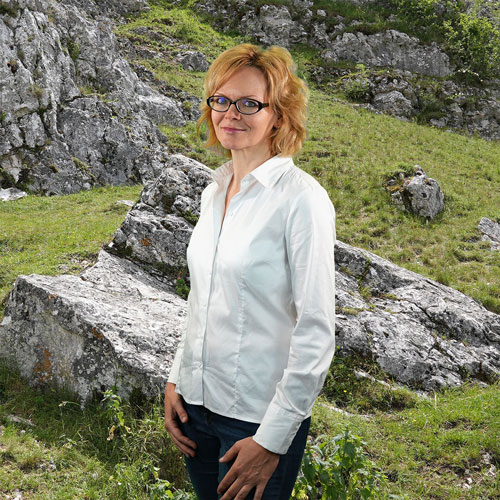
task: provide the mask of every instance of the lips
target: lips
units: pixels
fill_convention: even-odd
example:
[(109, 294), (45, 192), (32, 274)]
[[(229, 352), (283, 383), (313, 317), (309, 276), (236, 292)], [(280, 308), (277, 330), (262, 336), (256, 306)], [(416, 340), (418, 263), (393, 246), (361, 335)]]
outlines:
[(239, 132), (244, 130), (242, 129), (240, 129), (228, 127), (222, 127), (223, 130), (228, 133), (234, 133)]

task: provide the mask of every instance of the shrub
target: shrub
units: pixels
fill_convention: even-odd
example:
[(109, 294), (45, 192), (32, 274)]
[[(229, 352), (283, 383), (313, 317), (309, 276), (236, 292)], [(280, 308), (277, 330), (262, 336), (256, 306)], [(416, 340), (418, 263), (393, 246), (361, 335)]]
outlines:
[(292, 494), (292, 498), (302, 500), (310, 499), (347, 500), (353, 500), (402, 499), (403, 497), (388, 494), (383, 491), (387, 478), (368, 457), (363, 450), (365, 444), (359, 436), (352, 434), (347, 425), (343, 432), (328, 441), (323, 441), (324, 436), (320, 436), (307, 444), (302, 464), (302, 468)]

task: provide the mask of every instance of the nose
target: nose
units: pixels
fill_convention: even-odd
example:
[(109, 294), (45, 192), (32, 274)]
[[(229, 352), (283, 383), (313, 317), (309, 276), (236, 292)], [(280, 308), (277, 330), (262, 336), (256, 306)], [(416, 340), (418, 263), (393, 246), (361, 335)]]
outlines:
[(236, 107), (236, 103), (232, 102), (234, 103), (231, 103), (227, 111), (225, 112), (225, 116), (228, 117), (233, 117), (240, 118), (241, 114), (240, 113), (237, 109)]

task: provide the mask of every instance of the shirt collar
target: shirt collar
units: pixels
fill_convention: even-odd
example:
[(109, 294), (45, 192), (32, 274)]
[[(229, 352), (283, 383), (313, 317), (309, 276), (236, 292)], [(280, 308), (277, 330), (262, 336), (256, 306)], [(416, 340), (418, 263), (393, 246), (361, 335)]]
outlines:
[[(256, 180), (266, 187), (272, 187), (283, 173), (294, 163), (291, 157), (281, 157), (275, 154), (275, 156), (266, 161), (250, 172), (248, 175), (252, 175)], [(232, 160), (230, 160), (213, 171), (212, 172), (212, 177), (219, 185), (223, 185), (225, 180), (232, 175), (233, 169)]]

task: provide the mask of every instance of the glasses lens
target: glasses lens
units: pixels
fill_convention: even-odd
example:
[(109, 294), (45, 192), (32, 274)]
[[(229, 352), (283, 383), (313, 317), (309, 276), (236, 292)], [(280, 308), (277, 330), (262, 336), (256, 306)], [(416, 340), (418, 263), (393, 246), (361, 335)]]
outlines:
[(217, 111), (225, 111), (228, 109), (229, 105), (229, 100), (226, 98), (222, 96), (215, 96), (209, 98), (209, 106), (213, 109)]
[(240, 112), (246, 114), (251, 114), (256, 113), (259, 109), (259, 102), (255, 100), (246, 98), (242, 98), (238, 100), (237, 101), (237, 106)]

